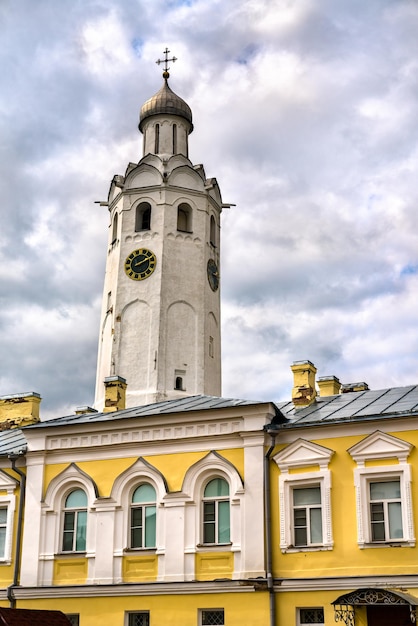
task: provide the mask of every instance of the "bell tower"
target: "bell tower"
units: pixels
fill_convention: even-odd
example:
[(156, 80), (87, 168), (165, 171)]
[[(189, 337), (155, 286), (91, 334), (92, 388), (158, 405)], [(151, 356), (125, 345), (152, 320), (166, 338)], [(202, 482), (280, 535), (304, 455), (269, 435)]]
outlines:
[(126, 406), (130, 407), (198, 394), (221, 396), (220, 291), (219, 287), (221, 194), (215, 178), (207, 179), (202, 165), (193, 165), (188, 156), (188, 138), (193, 129), (191, 108), (169, 86), (168, 63), (177, 59), (168, 59), (169, 52), (166, 48), (164, 63), (163, 84), (160, 90), (142, 105), (140, 112), (139, 129), (143, 136), (143, 156), (138, 164), (129, 163), (124, 176), (115, 175), (111, 183), (108, 197), (109, 233), (100, 330), (95, 399), (95, 408), (101, 411), (104, 407), (104, 378), (118, 376), (126, 380)]

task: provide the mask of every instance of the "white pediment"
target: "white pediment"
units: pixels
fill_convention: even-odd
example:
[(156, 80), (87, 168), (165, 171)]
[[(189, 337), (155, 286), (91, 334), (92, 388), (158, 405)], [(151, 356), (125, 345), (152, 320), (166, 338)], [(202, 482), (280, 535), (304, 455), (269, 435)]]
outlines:
[(405, 441), (380, 431), (376, 431), (355, 445), (348, 449), (349, 453), (356, 462), (363, 462), (366, 460), (374, 460), (396, 458), (400, 461), (405, 461), (414, 445)]
[(277, 454), (273, 456), (273, 460), (277, 463), (281, 471), (286, 471), (290, 468), (306, 467), (314, 465), (319, 465), (321, 469), (327, 468), (334, 451), (319, 445), (303, 439), (298, 439)]
[(0, 491), (5, 491), (8, 493), (13, 493), (18, 483), (18, 481), (6, 473), (1, 470), (0, 471)]

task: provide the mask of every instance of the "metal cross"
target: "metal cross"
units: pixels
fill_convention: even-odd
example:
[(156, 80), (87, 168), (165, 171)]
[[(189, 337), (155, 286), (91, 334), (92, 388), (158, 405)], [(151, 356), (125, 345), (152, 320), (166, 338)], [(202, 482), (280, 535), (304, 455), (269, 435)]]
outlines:
[(169, 62), (173, 62), (173, 63), (178, 59), (174, 56), (170, 59), (169, 60), (168, 56), (170, 52), (166, 46), (165, 52), (164, 50), (165, 59), (159, 59), (155, 62), (159, 65), (163, 62), (165, 64), (164, 68), (164, 72), (168, 72), (169, 68), (168, 64)]

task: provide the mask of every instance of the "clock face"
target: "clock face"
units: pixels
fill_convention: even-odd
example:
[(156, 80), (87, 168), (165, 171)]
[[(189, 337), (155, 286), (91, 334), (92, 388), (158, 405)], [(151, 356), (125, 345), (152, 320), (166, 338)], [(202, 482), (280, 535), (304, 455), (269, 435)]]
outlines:
[(157, 261), (155, 254), (148, 249), (142, 248), (133, 251), (126, 259), (124, 269), (127, 276), (134, 280), (143, 280), (150, 276), (155, 269)]
[(215, 291), (218, 289), (219, 285), (219, 273), (218, 268), (214, 260), (209, 258), (207, 266), (207, 272), (209, 284), (212, 290)]

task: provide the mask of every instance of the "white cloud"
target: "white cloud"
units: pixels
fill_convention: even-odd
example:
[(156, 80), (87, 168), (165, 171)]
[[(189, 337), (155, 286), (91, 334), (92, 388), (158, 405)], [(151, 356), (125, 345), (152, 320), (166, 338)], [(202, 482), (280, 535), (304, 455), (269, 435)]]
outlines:
[(161, 67), (154, 65), (166, 46), (179, 60), (171, 66), (170, 86), (192, 106), (195, 128), (190, 138), (191, 160), (204, 163), (207, 175), (217, 177), (225, 200), (238, 206), (224, 211), (222, 231), (223, 365), (225, 395), (269, 399), (289, 398), (292, 383), (289, 364), (305, 357), (315, 362), (321, 375), (335, 374), (344, 382), (366, 380), (373, 388), (417, 382), (416, 272), (418, 268), (416, 98), (418, 71), (418, 6), (407, 0), (333, 1), (198, 0), (194, 2), (87, 0), (83, 3), (19, 0), (0, 6), (3, 40), (0, 56), (3, 68), (0, 104), (0, 177), (2, 230), (0, 234), (0, 349), (2, 353), (0, 395), (29, 390), (41, 391), (47, 416), (93, 402), (98, 317), (106, 250), (107, 210), (93, 203), (106, 198), (109, 183), (114, 173), (124, 173), (127, 162), (140, 159), (142, 140), (136, 129), (140, 105), (160, 88)]

